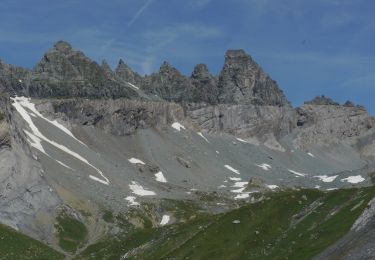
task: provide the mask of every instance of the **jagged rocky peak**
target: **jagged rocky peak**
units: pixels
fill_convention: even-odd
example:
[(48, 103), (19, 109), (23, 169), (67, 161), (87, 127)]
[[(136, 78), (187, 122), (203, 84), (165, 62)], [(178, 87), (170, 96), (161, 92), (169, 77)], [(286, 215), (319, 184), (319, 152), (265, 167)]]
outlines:
[(217, 83), (217, 79), (213, 76), (210, 73), (207, 66), (204, 64), (199, 64), (195, 66), (195, 67), (192, 73), (191, 78), (192, 83), (195, 87), (194, 100), (196, 102), (203, 102), (211, 104), (218, 104), (218, 95), (219, 93)]
[(271, 79), (253, 59), (243, 50), (228, 50), (226, 53), (224, 66), (219, 76), (219, 81), (218, 85), (220, 93), (219, 94), (219, 102), (223, 103), (246, 104), (268, 105), (275, 106), (291, 106), (284, 94), (275, 81)]
[(132, 70), (123, 60), (124, 59), (120, 59), (118, 63), (118, 65), (115, 71), (115, 74), (121, 79), (127, 82), (129, 82), (133, 84), (137, 84), (140, 82), (141, 78), (141, 76), (137, 73)]
[(330, 98), (323, 95), (322, 96), (318, 96), (314, 98), (314, 99), (310, 101), (306, 101), (305, 104), (308, 105), (328, 105), (339, 106), (340, 104), (334, 101)]
[(61, 40), (57, 42), (54, 45), (54, 49), (59, 52), (67, 54), (72, 51), (73, 51), (73, 49), (71, 45), (68, 42), (62, 41)]

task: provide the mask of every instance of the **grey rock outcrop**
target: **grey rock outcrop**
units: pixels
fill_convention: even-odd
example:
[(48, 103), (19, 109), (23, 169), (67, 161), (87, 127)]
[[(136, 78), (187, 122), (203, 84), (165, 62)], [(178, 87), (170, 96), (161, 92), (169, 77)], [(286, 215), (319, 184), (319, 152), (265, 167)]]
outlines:
[(55, 44), (53, 48), (48, 51), (37, 65), (33, 71), (32, 78), (28, 91), (29, 95), (33, 97), (67, 97), (78, 96), (96, 98), (101, 98), (105, 97), (114, 98), (122, 97), (135, 98), (139, 95), (133, 89), (124, 84), (122, 84), (114, 79), (107, 66), (101, 67), (95, 62), (86, 57), (82, 52), (74, 50), (67, 42), (60, 41)]
[(132, 70), (121, 58), (115, 71), (116, 76), (118, 76), (118, 77), (126, 82), (129, 82), (136, 85), (140, 83), (141, 81), (141, 76), (137, 73)]
[(366, 110), (359, 106), (341, 106), (330, 99), (324, 98), (323, 100), (320, 98), (313, 102), (309, 102), (297, 109), (298, 117), (297, 123), (298, 127), (298, 132), (294, 142), (297, 147), (305, 147), (312, 144), (324, 144), (339, 142), (339, 141), (356, 142), (358, 138), (367, 134), (375, 129), (375, 118), (371, 117)]
[(165, 61), (161, 66), (158, 73), (154, 73), (149, 76), (145, 76), (142, 85), (142, 89), (146, 94), (154, 96), (155, 95), (167, 101), (181, 102), (186, 101), (193, 101), (193, 97), (194, 87), (189, 79), (183, 75), (175, 68), (170, 65)]
[(218, 86), (219, 88), (219, 103), (242, 104), (270, 105), (273, 106), (290, 106), (288, 101), (283, 93), (279, 88), (276, 82), (271, 79), (251, 57), (242, 50), (229, 50), (226, 54), (224, 67), (220, 74)]
[(215, 77), (210, 74), (206, 65), (204, 64), (199, 64), (195, 66), (195, 67), (193, 72), (191, 76), (191, 81), (195, 88), (195, 93), (194, 91), (193, 98), (194, 102), (198, 103), (202, 102), (210, 104), (217, 104), (218, 102), (219, 91), (218, 88), (218, 81)]
[(334, 101), (330, 98), (323, 95), (322, 96), (318, 96), (314, 98), (314, 99), (310, 101), (306, 101), (305, 104), (308, 105), (326, 105), (339, 106), (340, 104)]

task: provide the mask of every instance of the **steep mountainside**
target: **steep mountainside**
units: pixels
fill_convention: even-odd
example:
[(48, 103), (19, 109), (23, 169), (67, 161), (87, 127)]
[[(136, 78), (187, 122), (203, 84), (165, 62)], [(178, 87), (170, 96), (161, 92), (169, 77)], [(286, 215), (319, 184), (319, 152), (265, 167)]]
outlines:
[[(258, 210), (259, 216), (271, 216), (277, 200), (293, 203), (297, 206), (286, 209), (286, 220), (275, 224), (284, 226), (280, 233), (263, 233), (272, 246), (258, 246), (256, 252), (249, 252), (242, 245), (250, 239), (257, 241), (256, 236), (239, 234), (239, 252), (230, 251), (227, 257), (255, 256), (298, 255), (298, 246), (285, 247), (280, 239), (284, 236), (301, 246), (306, 246), (288, 226), (305, 223), (297, 228), (306, 236), (313, 237), (322, 236), (322, 244), (310, 244), (308, 256), (356, 253), (373, 245), (370, 239), (346, 252), (342, 248), (360, 235), (354, 231), (349, 231), (354, 222), (369, 219), (358, 231), (366, 235), (363, 227), (370, 227), (375, 219), (373, 210), (363, 211), (373, 197), (372, 178), (375, 156), (375, 119), (362, 107), (348, 102), (341, 105), (326, 97), (318, 97), (299, 108), (294, 109), (274, 80), (270, 78), (252, 58), (242, 50), (229, 50), (226, 54), (223, 68), (218, 76), (211, 75), (206, 65), (198, 64), (189, 78), (167, 63), (163, 63), (158, 72), (145, 76), (138, 75), (121, 59), (114, 72), (104, 60), (100, 66), (66, 42), (59, 41), (47, 52), (32, 71), (0, 62), (0, 222), (49, 245), (56, 250), (70, 257), (98, 258), (110, 256), (110, 251), (117, 252), (114, 256), (184, 256), (209, 257), (196, 250), (189, 251), (196, 243), (214, 254), (206, 242), (228, 218), (245, 218), (244, 232), (254, 228), (252, 222), (258, 215), (248, 219), (243, 212)], [(335, 221), (344, 216), (348, 221), (329, 230), (329, 214), (337, 213)], [(177, 232), (187, 230), (190, 225), (206, 231), (191, 233), (186, 237)], [(214, 247), (220, 247), (228, 242), (227, 228), (220, 231), (224, 239)], [(179, 245), (171, 245), (164, 238), (169, 235), (178, 237)], [(336, 232), (337, 236), (325, 235), (326, 230)], [(321, 201), (327, 201), (328, 207), (322, 206)], [(102, 241), (111, 241), (107, 248)], [(258, 229), (267, 224), (259, 222)], [(319, 206), (325, 213), (319, 215)], [(275, 208), (275, 214), (284, 210)]]

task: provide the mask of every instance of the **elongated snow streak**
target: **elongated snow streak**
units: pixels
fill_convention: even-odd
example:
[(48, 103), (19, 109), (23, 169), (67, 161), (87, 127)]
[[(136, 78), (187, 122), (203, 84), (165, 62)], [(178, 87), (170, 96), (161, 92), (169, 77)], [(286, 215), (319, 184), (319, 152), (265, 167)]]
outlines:
[(177, 131), (181, 131), (181, 129), (184, 129), (185, 131), (185, 127), (181, 124), (179, 122), (175, 122), (170, 126), (173, 128), (177, 130)]
[(268, 188), (272, 190), (279, 188), (279, 186), (277, 185), (267, 185)]
[(234, 198), (235, 200), (240, 199), (244, 199), (249, 197), (250, 196), (249, 193), (241, 193), (243, 194), (236, 195)]
[(310, 153), (307, 153), (309, 156), (315, 158), (315, 155), (309, 152)]
[(241, 181), (241, 178), (233, 177), (228, 178), (232, 181)]
[(200, 132), (196, 133), (203, 138), (207, 143), (210, 143), (208, 139)]
[(356, 175), (358, 176), (350, 176), (346, 178), (342, 179), (341, 178), (341, 182), (346, 182), (354, 184), (359, 183), (365, 181), (365, 177), (364, 179), (361, 175)]
[(259, 165), (257, 164), (255, 165), (261, 168), (266, 171), (270, 171), (268, 170), (272, 169), (272, 166), (268, 164), (264, 163)]
[(139, 87), (135, 86), (135, 85), (129, 82), (127, 82), (131, 87), (137, 90), (139, 90)]
[(298, 172), (293, 170), (288, 169), (289, 172), (294, 174), (298, 176), (296, 177), (303, 177), (307, 176), (307, 174)]
[(318, 178), (322, 181), (326, 183), (329, 183), (334, 181), (338, 176), (338, 175), (333, 176), (321, 175), (319, 176), (314, 176), (314, 178)]
[(161, 226), (163, 226), (169, 223), (170, 219), (170, 216), (166, 215), (163, 215), (162, 219), (160, 223)]
[[(20, 97), (10, 98), (15, 102), (12, 104), (25, 121), (27, 122), (32, 132), (31, 133), (24, 129), (25, 134), (28, 136), (31, 146), (37, 149), (43, 153), (50, 157), (45, 151), (41, 143), (42, 140), (57, 148), (66, 153), (72, 156), (88, 165), (100, 174), (100, 175), (104, 180), (99, 181), (104, 184), (109, 185), (109, 181), (100, 170), (90, 163), (84, 158), (82, 156), (63, 145), (51, 140), (41, 133), (32, 120), (29, 114), (25, 108), (29, 109), (35, 114), (48, 121), (51, 122), (43, 117), (36, 109), (34, 104), (30, 102), (30, 98)], [(90, 176), (91, 179), (98, 181), (98, 178), (94, 179)], [(54, 125), (58, 127), (55, 123), (51, 123)]]
[(132, 158), (128, 160), (130, 163), (135, 164), (140, 164), (144, 165), (146, 164), (142, 161), (136, 158)]
[(151, 191), (144, 189), (141, 185), (134, 181), (131, 182), (133, 183), (129, 185), (129, 187), (132, 191), (135, 194), (141, 196), (153, 196), (157, 194), (153, 191)]
[(240, 174), (239, 170), (233, 168), (232, 166), (228, 165), (224, 165), (224, 167), (233, 172), (237, 174)]
[(247, 141), (240, 138), (236, 138), (236, 140), (238, 140), (240, 142), (245, 143), (249, 143)]
[(156, 181), (163, 183), (167, 183), (167, 180), (161, 171), (159, 171), (159, 172), (155, 174)]

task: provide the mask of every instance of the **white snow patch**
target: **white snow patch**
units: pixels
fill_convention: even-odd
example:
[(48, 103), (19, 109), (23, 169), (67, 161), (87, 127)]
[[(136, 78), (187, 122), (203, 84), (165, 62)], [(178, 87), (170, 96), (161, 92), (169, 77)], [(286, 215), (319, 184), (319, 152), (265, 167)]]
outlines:
[(170, 216), (168, 215), (163, 215), (162, 219), (160, 223), (161, 226), (163, 226), (169, 223), (170, 219)]
[(217, 154), (219, 154), (219, 151), (216, 151)]
[[(28, 111), (29, 109), (33, 113), (54, 125), (62, 130), (67, 133), (68, 129), (64, 130), (64, 126), (57, 126), (57, 124), (43, 117), (35, 107), (35, 104), (30, 102), (30, 98), (22, 97), (16, 97), (10, 99), (14, 102), (12, 104), (25, 121), (27, 122), (32, 132), (32, 134), (26, 130), (23, 130), (29, 138), (28, 140), (31, 146), (35, 148), (46, 155), (51, 158), (51, 156), (46, 153), (41, 143), (42, 140), (59, 149), (66, 153), (67, 153), (79, 160), (88, 165), (96, 171), (104, 180), (101, 180), (101, 183), (109, 185), (109, 181), (100, 170), (90, 163), (84, 158), (82, 156), (63, 145), (51, 140), (41, 133), (32, 120)], [(70, 136), (81, 143), (83, 143), (72, 135)]]
[(240, 138), (236, 138), (237, 140), (243, 143), (249, 143), (247, 141)]
[(139, 87), (135, 86), (135, 85), (129, 82), (127, 82), (131, 87), (137, 90), (139, 90)]
[(243, 193), (243, 192), (245, 189), (245, 187), (242, 187), (242, 188), (234, 190), (231, 190), (232, 193)]
[(224, 165), (224, 167), (233, 172), (237, 174), (241, 174), (240, 173), (237, 169), (235, 169), (229, 165)]
[(307, 154), (311, 157), (315, 158), (315, 155), (309, 152)]
[(132, 158), (128, 160), (130, 163), (135, 164), (139, 164), (144, 165), (146, 164), (142, 161), (136, 158)]
[(210, 143), (208, 139), (200, 132), (196, 133), (203, 138), (207, 143)]
[(268, 188), (272, 190), (279, 188), (279, 186), (277, 185), (267, 185)]
[(248, 183), (249, 182), (235, 182), (233, 186), (231, 187), (236, 187), (241, 188), (245, 187)]
[(241, 178), (233, 177), (228, 178), (232, 181), (241, 181)]
[(337, 188), (330, 188), (326, 189), (326, 191), (331, 191), (339, 189)]
[(226, 188), (228, 186), (224, 185), (221, 185), (217, 187), (220, 189), (221, 188)]
[(257, 164), (255, 165), (261, 168), (266, 171), (270, 170), (271, 169), (272, 169), (271, 165), (264, 163), (259, 165)]
[(298, 176), (296, 177), (303, 177), (307, 176), (307, 174), (298, 172), (293, 170), (288, 169), (289, 172), (294, 174)]
[(342, 179), (341, 178), (341, 182), (346, 182), (354, 184), (359, 183), (365, 181), (365, 177), (364, 179), (361, 175), (356, 175), (358, 176), (350, 176), (346, 178)]
[(319, 176), (313, 176), (314, 178), (318, 178), (322, 181), (326, 183), (329, 183), (334, 181), (338, 176), (338, 175), (333, 176), (321, 175)]
[(20, 79), (17, 81), (20, 83), (24, 82)]
[(146, 190), (141, 185), (134, 181), (132, 181), (132, 184), (129, 184), (129, 188), (131, 189), (134, 194), (141, 196), (154, 196), (157, 194), (154, 191)]
[(62, 162), (58, 160), (55, 160), (56, 162), (65, 167), (69, 169), (73, 169), (72, 168)]
[(174, 122), (171, 126), (173, 128), (177, 130), (177, 131), (181, 131), (181, 129), (185, 129), (184, 130), (186, 129), (183, 125), (178, 122)]
[(159, 172), (155, 174), (156, 180), (157, 181), (163, 183), (167, 183), (167, 181), (162, 172), (160, 170)]
[(249, 193), (241, 193), (243, 194), (236, 195), (234, 198), (235, 200), (240, 199), (244, 199), (249, 197), (250, 196)]
[(233, 220), (232, 223), (235, 224), (239, 224), (240, 222), (240, 220)]
[(129, 196), (124, 199), (126, 200), (131, 204), (129, 205), (136, 206), (141, 204), (135, 201), (136, 199), (137, 198), (133, 196)]
[(89, 179), (90, 178), (93, 180), (103, 184), (107, 185), (109, 184), (105, 181), (103, 181), (103, 180), (92, 175), (89, 175)]
[(318, 189), (322, 188), (321, 187), (320, 185), (317, 185), (313, 188)]

